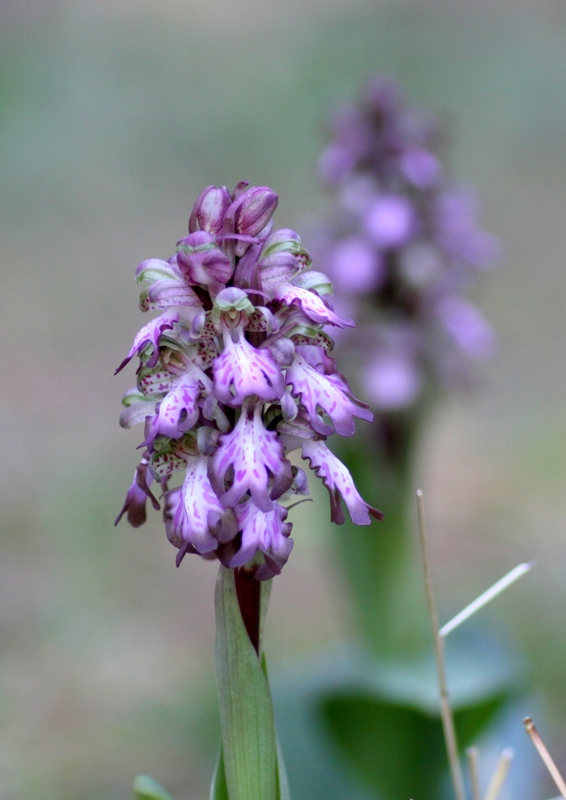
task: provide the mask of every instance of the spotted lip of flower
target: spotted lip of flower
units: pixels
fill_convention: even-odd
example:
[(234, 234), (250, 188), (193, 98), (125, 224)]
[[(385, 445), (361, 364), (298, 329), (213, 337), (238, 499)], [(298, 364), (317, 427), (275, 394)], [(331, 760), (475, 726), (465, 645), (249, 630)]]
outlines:
[(236, 507), (239, 527), (242, 531), (240, 548), (229, 562), (229, 566), (233, 568), (242, 566), (252, 558), (258, 550), (264, 554), (265, 562), (260, 568), (256, 576), (260, 580), (266, 580), (280, 573), (288, 558), (293, 546), (293, 541), (290, 537), (292, 525), (285, 521), (288, 514), (287, 510), (278, 503), (274, 503), (273, 508), (266, 512), (259, 510), (252, 500), (248, 500)]
[(224, 337), (225, 350), (213, 362), (214, 391), (218, 399), (227, 405), (234, 407), (240, 406), (246, 398), (255, 396), (266, 401), (273, 401), (279, 399), (285, 391), (284, 378), (280, 367), (274, 360), (268, 348), (256, 349), (243, 336), (235, 343), (228, 333)]
[[(159, 409), (151, 435), (151, 441), (159, 434), (171, 438), (179, 438), (187, 431), (193, 428), (199, 417), (200, 410), (198, 401), (205, 386), (210, 386), (210, 381), (203, 372), (199, 375), (194, 371), (181, 376), (176, 384), (159, 403)], [(150, 442), (146, 441), (144, 445), (148, 446)]]
[[(179, 491), (177, 507), (170, 528), (185, 542), (191, 545), (199, 555), (214, 551), (218, 547), (219, 539), (219, 524), (232, 514), (226, 514), (226, 509), (220, 502), (210, 483), (207, 473), (208, 459), (202, 456), (188, 457), (185, 479), (183, 485)], [(237, 527), (228, 525), (227, 529), (231, 529), (231, 536), (236, 535)], [(220, 539), (226, 538), (221, 533)]]
[[(284, 456), (284, 449), (276, 433), (266, 430), (261, 419), (261, 407), (250, 403), (245, 406), (233, 431), (220, 437), (218, 448), (209, 461), (209, 476), (211, 483), (224, 507), (234, 507), (249, 492), (254, 503), (261, 511), (270, 511), (273, 507), (273, 501), (289, 489), (293, 480), (291, 464)], [(233, 470), (233, 483), (226, 489), (226, 476)]]
[(273, 358), (269, 348), (257, 349), (247, 341), (243, 332), (249, 313), (254, 309), (244, 291), (230, 287), (219, 294), (213, 312), (219, 316), (223, 330), (224, 350), (212, 363), (214, 386), (214, 393), (221, 402), (233, 407), (239, 407), (246, 398), (255, 396), (266, 401), (278, 400), (285, 391), (284, 377), (280, 367)]

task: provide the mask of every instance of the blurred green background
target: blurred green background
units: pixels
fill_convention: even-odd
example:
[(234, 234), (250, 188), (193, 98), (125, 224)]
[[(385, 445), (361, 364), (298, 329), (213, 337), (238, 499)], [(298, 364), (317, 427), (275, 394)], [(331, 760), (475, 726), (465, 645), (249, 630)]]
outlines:
[[(559, 763), (566, 769), (566, 529), (566, 319), (566, 6), (556, 0), (483, 2), (323, 0), (161, 1), (2, 0), (0, 4), (0, 246), (2, 254), (1, 335), (3, 464), (0, 560), (0, 800), (126, 800), (135, 774), (149, 771), (178, 798), (205, 798), (216, 722), (208, 710), (213, 696), (213, 565), (191, 558), (178, 571), (157, 514), (140, 530), (111, 526), (133, 474), (139, 433), (118, 428), (121, 393), (133, 383), (133, 372), (112, 376), (141, 323), (132, 271), (145, 257), (169, 257), (201, 188), (210, 183), (233, 185), (240, 180), (270, 185), (281, 195), (276, 224), (311, 231), (326, 202), (314, 169), (325, 135), (325, 116), (374, 72), (390, 72), (404, 83), (412, 100), (442, 113), (452, 134), (452, 172), (476, 189), (482, 204), (482, 223), (505, 243), (504, 266), (483, 281), (481, 305), (501, 336), (499, 353), (474, 396), (446, 401), (430, 426), (420, 460), (419, 485), (425, 490), (437, 588), (446, 618), (518, 562), (537, 557), (538, 569), (483, 614), (500, 636), (527, 652), (537, 707), (546, 711), (544, 735)], [(348, 608), (327, 544), (327, 498), (317, 495), (317, 504), (295, 511), (295, 551), (273, 590), (267, 648), (273, 672), (340, 638), (348, 628)], [(541, 798), (553, 792), (541, 781)]]

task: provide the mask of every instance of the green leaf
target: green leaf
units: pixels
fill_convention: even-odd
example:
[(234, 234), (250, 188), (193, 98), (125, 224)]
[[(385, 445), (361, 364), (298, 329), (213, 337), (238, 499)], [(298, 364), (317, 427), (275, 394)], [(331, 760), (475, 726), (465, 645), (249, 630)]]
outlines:
[[(367, 694), (349, 695), (327, 697), (322, 705), (322, 713), (333, 740), (359, 777), (378, 794), (389, 799), (418, 796), (424, 800), (434, 800), (439, 794), (447, 762), (441, 721), (438, 716), (432, 716), (415, 707), (392, 703), (386, 699)], [(501, 708), (504, 697), (500, 695), (454, 712), (460, 749), (468, 745)]]
[(222, 749), (221, 747), (213, 776), (210, 795), (210, 800), (229, 800), (228, 790), (227, 788)]
[(134, 797), (138, 800), (173, 800), (170, 794), (163, 789), (160, 784), (150, 777), (145, 775), (140, 775), (135, 780), (133, 788)]
[(283, 758), (282, 751), (278, 737), (276, 741), (277, 759), (277, 796), (278, 800), (291, 800), (288, 779)]
[[(277, 763), (276, 767), (277, 773), (277, 796), (278, 800), (290, 800), (290, 792), (287, 774), (284, 762), (282, 749), (276, 733), (276, 749)], [(269, 682), (267, 663), (264, 652), (262, 653), (261, 660), (262, 670), (265, 676), (266, 681)], [(262, 620), (264, 621), (267, 608), (267, 601), (262, 606)]]
[[(268, 683), (261, 662), (248, 636), (240, 611), (235, 585), (233, 570), (221, 566), (217, 580), (215, 597), (217, 628), (216, 649), (216, 670), (222, 738), (223, 763), (229, 800), (277, 800), (277, 752), (272, 702)], [(266, 608), (266, 599), (263, 595), (269, 591), (269, 587), (262, 584), (261, 618), (260, 631), (262, 631)]]
[[(422, 800), (436, 800), (444, 794), (437, 786), (447, 776), (448, 764), (438, 711), (438, 689), (433, 657), (395, 662), (368, 658), (366, 652), (350, 644), (347, 649), (330, 649), (313, 661), (289, 672), (275, 684), (275, 701), (279, 735), (286, 754), (293, 797), (299, 800), (323, 797), (327, 800), (369, 800), (378, 796), (383, 800), (418, 797)], [(500, 719), (499, 711), (518, 688), (518, 659), (514, 654), (469, 630), (466, 635), (455, 633), (447, 653), (450, 690), (461, 749)]]

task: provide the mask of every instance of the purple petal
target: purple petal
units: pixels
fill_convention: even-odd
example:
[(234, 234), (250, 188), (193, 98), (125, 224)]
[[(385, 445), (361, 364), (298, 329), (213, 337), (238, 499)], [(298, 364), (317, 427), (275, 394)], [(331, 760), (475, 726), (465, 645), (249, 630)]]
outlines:
[(269, 558), (268, 569), (256, 577), (260, 579), (267, 579), (263, 573), (272, 572), (269, 577), (279, 573), (286, 562), (293, 546), (293, 540), (289, 538), (292, 527), (290, 523), (285, 522), (287, 515), (287, 510), (277, 503), (267, 512), (259, 510), (252, 499), (237, 506), (236, 511), (242, 535), (240, 548), (230, 561), (229, 566), (233, 568), (242, 566), (254, 557), (258, 550)]
[(414, 233), (416, 222), (413, 207), (407, 198), (394, 195), (382, 195), (373, 201), (367, 212), (365, 220), (365, 226), (368, 233), (377, 246), (381, 249), (388, 249), (398, 247), (406, 243)]
[(410, 355), (399, 352), (385, 352), (367, 364), (364, 375), (364, 386), (366, 395), (373, 405), (381, 410), (390, 411), (404, 408), (410, 405), (417, 399), (422, 387), (422, 376), (414, 360)]
[(328, 307), (320, 296), (309, 290), (291, 284), (287, 284), (277, 288), (274, 293), (274, 297), (289, 306), (293, 305), (297, 305), (307, 317), (318, 324), (323, 324), (328, 323), (340, 328), (349, 327), (354, 327), (354, 322), (351, 320), (345, 320), (341, 318)]
[(199, 230), (203, 230), (212, 234), (217, 234), (221, 231), (223, 224), (224, 216), (231, 202), (231, 197), (228, 189), (224, 186), (219, 187), (213, 186), (207, 186), (200, 194), (196, 201), (189, 219), (189, 234)]
[(145, 456), (138, 465), (135, 472), (133, 482), (127, 493), (124, 505), (113, 524), (117, 525), (125, 512), (129, 523), (133, 527), (138, 527), (145, 523), (146, 519), (146, 502), (149, 497), (153, 506), (157, 511), (161, 507), (149, 488), (153, 479), (148, 467), (148, 461)]
[(202, 456), (188, 456), (187, 461), (187, 469), (177, 508), (172, 525), (175, 531), (200, 554), (210, 552), (216, 549), (218, 543), (209, 524), (209, 513), (213, 512), (213, 519), (219, 519), (226, 511), (219, 501), (210, 483), (207, 473), (207, 465), (208, 459)]
[(182, 270), (192, 284), (197, 284), (211, 288), (216, 294), (228, 281), (232, 275), (233, 269), (230, 260), (219, 248), (216, 247), (210, 250), (193, 252), (179, 252), (177, 257)]
[(179, 321), (179, 313), (169, 310), (147, 323), (139, 332), (135, 338), (131, 350), (127, 356), (116, 370), (115, 374), (121, 371), (129, 362), (134, 355), (142, 350), (150, 343), (153, 347), (153, 352), (150, 358), (147, 362), (147, 367), (154, 367), (157, 363), (159, 356), (159, 338), (164, 330), (173, 328), (175, 323)]
[(286, 371), (286, 383), (292, 387), (294, 396), (300, 396), (302, 404), (306, 410), (313, 428), (320, 433), (324, 433), (327, 426), (321, 420), (318, 411), (318, 407), (327, 413), (331, 420), (337, 433), (343, 436), (353, 436), (355, 429), (354, 416), (370, 421), (374, 418), (370, 410), (353, 399), (349, 392), (349, 387), (339, 374), (324, 375), (308, 363), (301, 354), (297, 352), (294, 362)]
[(278, 195), (268, 187), (251, 187), (245, 190), (234, 203), (232, 211), (234, 219), (234, 232), (256, 237), (267, 225), (274, 213), (278, 203)]
[(384, 263), (380, 253), (362, 237), (351, 237), (336, 244), (331, 252), (330, 259), (331, 272), (334, 284), (337, 290), (349, 293), (370, 292), (377, 288), (382, 282), (385, 275)]
[(212, 366), (214, 383), (214, 393), (221, 402), (234, 407), (241, 405), (246, 397), (256, 396), (267, 401), (280, 399), (285, 389), (283, 374), (280, 367), (274, 360), (268, 348), (256, 349), (249, 343), (241, 332), (237, 342), (233, 341), (229, 333), (224, 334), (224, 349), (221, 355), (214, 359)]
[(351, 476), (345, 465), (333, 454), (323, 442), (309, 441), (303, 444), (302, 452), (303, 458), (308, 459), (311, 467), (322, 481), (329, 493), (331, 504), (331, 517), (332, 521), (340, 524), (344, 521), (344, 517), (340, 502), (340, 495), (347, 506), (352, 522), (359, 525), (366, 525), (371, 523), (370, 517), (381, 520), (382, 514), (364, 501), (358, 492)]
[(173, 280), (167, 279), (157, 281), (145, 289), (140, 296), (140, 307), (142, 311), (161, 309), (173, 306), (202, 307), (202, 302), (194, 290), (182, 279)]
[[(290, 463), (285, 457), (283, 447), (276, 433), (266, 430), (263, 425), (260, 406), (254, 407), (250, 405), (243, 409), (237, 424), (232, 432), (221, 436), (219, 447), (209, 461), (209, 477), (224, 507), (234, 507), (248, 491), (257, 507), (264, 511), (273, 509), (273, 500), (282, 495), (291, 485), (293, 476)], [(229, 471), (233, 471), (233, 483), (227, 490), (225, 481)]]
[(181, 377), (176, 385), (160, 403), (157, 423), (154, 435), (162, 435), (172, 438), (180, 438), (184, 433), (192, 428), (198, 419), (200, 411), (198, 401), (204, 387), (203, 381), (192, 372)]
[(264, 257), (258, 264), (260, 270), (262, 287), (265, 292), (271, 293), (295, 277), (301, 268), (298, 256), (288, 252), (275, 252)]

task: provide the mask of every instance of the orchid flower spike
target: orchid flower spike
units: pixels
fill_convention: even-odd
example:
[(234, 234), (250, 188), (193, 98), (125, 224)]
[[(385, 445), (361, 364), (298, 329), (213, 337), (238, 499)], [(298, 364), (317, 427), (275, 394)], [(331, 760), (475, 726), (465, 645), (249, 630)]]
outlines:
[[(142, 285), (140, 310), (160, 312), (140, 330), (118, 372), (133, 358), (138, 357), (137, 386), (126, 393), (120, 422), (124, 428), (144, 422), (144, 454), (120, 515), (136, 527), (145, 521), (147, 500), (160, 507), (149, 487), (153, 479), (162, 485), (164, 521), (168, 539), (178, 549), (177, 564), (187, 552), (217, 559), (226, 567), (237, 568), (253, 562), (257, 579), (266, 580), (281, 572), (293, 545), (286, 503), (309, 492), (304, 471), (292, 465), (288, 453), (297, 449), (329, 491), (333, 522), (344, 522), (343, 501), (354, 523), (366, 525), (382, 515), (361, 498), (348, 471), (325, 444), (331, 433), (352, 437), (355, 418), (372, 421), (368, 406), (353, 397), (331, 354), (333, 343), (325, 328), (350, 328), (354, 323), (337, 315), (327, 298), (333, 287), (326, 275), (310, 270), (310, 259), (297, 233), (289, 229), (272, 230), (272, 218), (279, 198), (269, 187), (250, 187), (242, 181), (231, 194), (226, 187), (208, 186), (201, 192), (189, 218), (189, 234), (178, 241), (175, 254), (166, 260), (149, 259), (138, 266), (135, 277)], [(168, 486), (174, 474), (181, 476), (175, 487)]]

